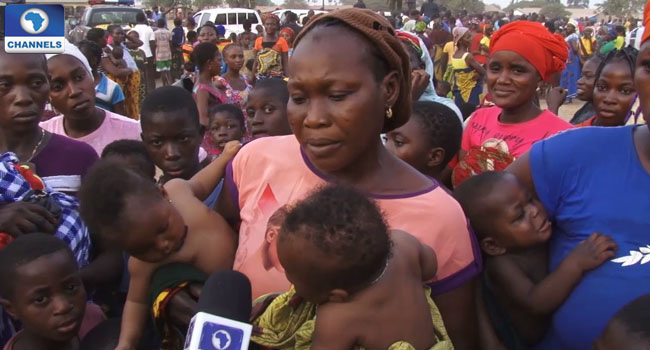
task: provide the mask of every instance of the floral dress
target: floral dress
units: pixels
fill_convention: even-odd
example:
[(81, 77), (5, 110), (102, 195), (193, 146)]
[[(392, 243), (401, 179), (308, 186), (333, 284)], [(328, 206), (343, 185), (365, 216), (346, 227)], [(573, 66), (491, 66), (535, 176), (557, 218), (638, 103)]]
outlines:
[(249, 79), (246, 75), (241, 75), (242, 79), (245, 81), (246, 87), (244, 90), (235, 90), (229, 83), (226, 79), (222, 77), (218, 77), (216, 80), (222, 84), (226, 89), (225, 93), (227, 98), (226, 104), (231, 104), (236, 106), (244, 111), (247, 101), (249, 94), (253, 87), (250, 83)]

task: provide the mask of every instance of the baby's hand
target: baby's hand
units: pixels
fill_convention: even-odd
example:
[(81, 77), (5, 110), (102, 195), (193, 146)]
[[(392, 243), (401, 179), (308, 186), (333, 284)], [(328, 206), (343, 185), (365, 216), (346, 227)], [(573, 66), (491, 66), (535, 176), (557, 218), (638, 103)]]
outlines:
[(241, 147), (242, 145), (240, 141), (230, 141), (225, 144), (222, 154), (221, 153), (220, 158), (223, 157), (227, 158), (228, 160), (233, 159)]
[(573, 262), (583, 270), (581, 271), (589, 271), (599, 266), (607, 260), (614, 258), (617, 247), (616, 243), (608, 236), (598, 233), (594, 233), (589, 236), (589, 238), (579, 243), (572, 251), (566, 259), (573, 259)]

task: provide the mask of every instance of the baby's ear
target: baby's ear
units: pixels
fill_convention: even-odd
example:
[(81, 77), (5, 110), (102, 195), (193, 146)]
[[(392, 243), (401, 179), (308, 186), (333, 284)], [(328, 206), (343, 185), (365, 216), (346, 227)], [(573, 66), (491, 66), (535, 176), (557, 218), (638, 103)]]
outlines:
[(482, 239), (480, 243), (481, 249), (487, 254), (491, 256), (497, 256), (505, 254), (507, 252), (505, 248), (506, 247), (501, 246), (494, 238), (490, 237), (485, 237), (487, 238)]
[(331, 291), (330, 290), (328, 297), (328, 301), (331, 302), (339, 303), (343, 303), (347, 301), (349, 297), (349, 293), (346, 291), (342, 289), (335, 289)]
[(16, 313), (13, 307), (13, 305), (8, 299), (0, 298), (0, 304), (5, 310), (9, 316), (13, 318), (14, 319), (18, 319), (16, 315)]

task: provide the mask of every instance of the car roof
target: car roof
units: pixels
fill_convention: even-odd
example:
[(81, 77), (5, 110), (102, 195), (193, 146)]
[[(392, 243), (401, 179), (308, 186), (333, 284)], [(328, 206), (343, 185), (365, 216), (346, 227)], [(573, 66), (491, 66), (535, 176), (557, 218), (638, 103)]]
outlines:
[(257, 11), (251, 9), (241, 8), (215, 8), (211, 9), (205, 9), (198, 12), (212, 12), (223, 13), (242, 12), (257, 13)]
[(129, 6), (108, 5), (94, 5), (89, 7), (85, 9), (89, 11), (96, 10), (103, 10), (107, 9), (109, 10), (126, 9), (139, 11), (143, 11), (143, 9), (141, 8)]

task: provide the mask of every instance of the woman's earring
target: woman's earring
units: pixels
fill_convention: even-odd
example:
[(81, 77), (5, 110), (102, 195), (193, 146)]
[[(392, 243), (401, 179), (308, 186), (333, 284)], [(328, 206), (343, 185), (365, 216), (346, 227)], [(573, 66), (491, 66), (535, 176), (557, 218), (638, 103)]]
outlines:
[(388, 119), (392, 118), (393, 114), (392, 107), (387, 107), (386, 113), (385, 115), (387, 119)]

